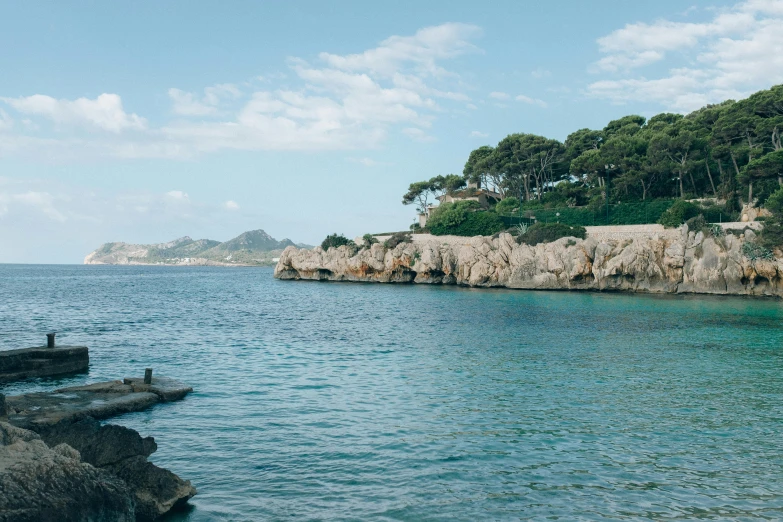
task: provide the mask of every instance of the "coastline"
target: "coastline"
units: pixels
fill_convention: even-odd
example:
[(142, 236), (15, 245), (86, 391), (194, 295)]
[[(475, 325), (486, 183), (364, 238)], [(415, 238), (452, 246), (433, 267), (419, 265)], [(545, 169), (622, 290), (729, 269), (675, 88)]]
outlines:
[(268, 267), (274, 267), (275, 263), (260, 264), (238, 263), (224, 263), (211, 261), (207, 261), (202, 263), (153, 263), (135, 262), (113, 263), (94, 262), (82, 263), (82, 265), (87, 265), (94, 266), (98, 265), (103, 266), (152, 266), (175, 267)]
[(324, 250), (318, 247), (310, 251), (289, 247), (282, 253), (273, 277), (283, 280), (304, 280), (457, 285), (470, 287), (548, 290), (613, 291), (660, 294), (699, 294), (783, 297), (783, 259), (750, 259), (744, 252), (744, 245), (756, 239), (754, 229), (744, 222), (739, 230), (737, 224), (724, 224), (722, 236), (714, 237), (701, 231), (689, 231), (687, 225), (675, 230), (651, 227), (605, 227), (612, 230), (592, 230), (586, 239), (562, 238), (554, 242), (532, 246), (517, 243), (510, 234), (504, 233), (491, 237), (419, 237), (390, 249), (379, 243), (357, 251), (346, 246)]

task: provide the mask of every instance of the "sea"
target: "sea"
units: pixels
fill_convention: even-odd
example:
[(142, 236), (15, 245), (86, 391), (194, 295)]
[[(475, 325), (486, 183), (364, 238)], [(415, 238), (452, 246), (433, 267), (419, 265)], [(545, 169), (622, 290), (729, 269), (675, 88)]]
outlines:
[(41, 345), (47, 332), (56, 331), (58, 343), (90, 346), (90, 372), (65, 378), (32, 380), (5, 386), (0, 392), (12, 394), (142, 375), (145, 369), (189, 383), (195, 391), (185, 399), (109, 420), (156, 439), (159, 449), (149, 459), (191, 481), (199, 491), (188, 510), (165, 519), (171, 521), (337, 520), (341, 521), (622, 520), (781, 520), (783, 509), (783, 301), (759, 298), (528, 291), (411, 285), (277, 281), (270, 268), (0, 265), (0, 350)]

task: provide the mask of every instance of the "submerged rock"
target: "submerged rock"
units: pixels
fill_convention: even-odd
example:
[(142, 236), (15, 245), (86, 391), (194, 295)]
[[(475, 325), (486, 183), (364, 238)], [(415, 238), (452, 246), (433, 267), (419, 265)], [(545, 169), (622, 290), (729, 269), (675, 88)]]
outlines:
[(0, 421), (0, 522), (33, 522), (106, 521), (129, 522), (136, 520), (135, 509), (135, 499), (125, 481), (106, 470), (102, 470), (81, 461), (79, 453), (67, 444), (60, 444), (50, 448), (34, 433)]
[(532, 246), (517, 243), (510, 234), (504, 233), (494, 237), (451, 238), (447, 241), (437, 237), (400, 244), (389, 250), (379, 243), (358, 251), (346, 246), (325, 251), (319, 247), (311, 250), (288, 247), (281, 256), (274, 273), (275, 278), (287, 280), (363, 281), (370, 282), (407, 282), (529, 289), (570, 290), (607, 290), (658, 293), (699, 293), (767, 296), (783, 296), (783, 259), (751, 260), (742, 254), (743, 238), (729, 234), (716, 238), (689, 231), (686, 225), (680, 231), (633, 233), (624, 237), (622, 231), (587, 239), (565, 238), (549, 243)]

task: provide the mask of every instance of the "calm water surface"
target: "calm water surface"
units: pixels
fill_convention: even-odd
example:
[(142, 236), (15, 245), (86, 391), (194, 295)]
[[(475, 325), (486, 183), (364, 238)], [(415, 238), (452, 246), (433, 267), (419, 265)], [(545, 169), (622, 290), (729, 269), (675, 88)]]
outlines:
[(783, 514), (783, 301), (730, 298), (633, 296), (616, 294), (532, 292), (431, 287), (274, 281), (270, 269), (0, 265), (0, 350), (43, 343), (45, 331), (58, 330), (60, 342), (91, 346), (90, 375), (18, 384), (4, 389), (8, 393), (142, 374), (144, 368), (191, 383), (196, 390), (188, 399), (113, 420), (156, 438), (160, 449), (150, 459), (192, 481), (199, 490), (192, 511), (174, 520), (556, 520), (681, 519), (780, 520)]

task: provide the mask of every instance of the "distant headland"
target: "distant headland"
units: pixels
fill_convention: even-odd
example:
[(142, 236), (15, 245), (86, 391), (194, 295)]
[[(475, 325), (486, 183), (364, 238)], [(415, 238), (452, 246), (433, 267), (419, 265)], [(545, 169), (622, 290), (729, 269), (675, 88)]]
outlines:
[(187, 236), (166, 243), (150, 244), (133, 244), (121, 242), (105, 243), (85, 257), (84, 264), (127, 265), (209, 266), (272, 266), (286, 247), (313, 248), (308, 245), (294, 242), (287, 238), (279, 241), (272, 237), (262, 229), (245, 232), (230, 240), (223, 242), (207, 239), (195, 240)]

